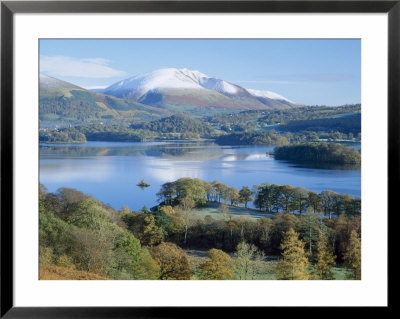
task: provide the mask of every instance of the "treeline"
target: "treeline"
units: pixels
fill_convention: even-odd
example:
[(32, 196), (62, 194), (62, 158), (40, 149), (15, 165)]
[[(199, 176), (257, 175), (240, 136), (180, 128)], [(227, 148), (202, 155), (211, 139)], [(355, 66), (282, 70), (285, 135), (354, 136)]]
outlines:
[(113, 125), (108, 125), (94, 124), (92, 125), (88, 125), (57, 129), (52, 130), (40, 131), (39, 138), (39, 142), (58, 143), (84, 142), (89, 141), (114, 141), (135, 142), (139, 142), (154, 139), (154, 134), (151, 132), (145, 132), (138, 130), (133, 130), (123, 126)]
[(151, 132), (142, 130), (134, 130), (127, 127), (116, 125), (111, 125), (107, 126), (98, 124), (98, 125), (77, 126), (76, 129), (86, 136), (88, 141), (111, 141), (134, 142), (151, 141), (155, 139), (155, 134)]
[(353, 114), (350, 116), (343, 116), (331, 118), (316, 119), (308, 120), (300, 120), (290, 121), (285, 125), (280, 125), (280, 129), (284, 131), (298, 132), (301, 131), (322, 131), (326, 132), (337, 131), (348, 134), (349, 133), (356, 135), (361, 132), (361, 114)]
[(295, 144), (277, 147), (274, 150), (274, 155), (275, 159), (280, 160), (318, 162), (324, 162), (340, 164), (361, 164), (361, 155), (360, 151), (354, 149), (337, 143), (307, 143), (305, 144)]
[(220, 145), (284, 145), (292, 143), (300, 143), (315, 142), (321, 140), (333, 141), (342, 140), (347, 140), (354, 141), (354, 139), (360, 142), (360, 135), (355, 136), (351, 133), (347, 134), (336, 131), (328, 132), (301, 131), (299, 132), (278, 132), (273, 129), (269, 130), (260, 130), (249, 132), (245, 132), (233, 133), (225, 135), (221, 135), (216, 138), (215, 142)]
[[(167, 205), (159, 206), (153, 213), (145, 208), (140, 212), (132, 212), (125, 206), (121, 211), (117, 211), (87, 195), (73, 189), (61, 188), (55, 193), (50, 193), (41, 185), (39, 200), (39, 260), (41, 265), (54, 265), (72, 269), (82, 270), (108, 277), (112, 279), (257, 279), (265, 270), (264, 254), (277, 254), (281, 257), (272, 270), (276, 279), (333, 279), (331, 267), (344, 263), (349, 270), (350, 279), (360, 279), (361, 270), (360, 247), (360, 217), (341, 216), (335, 220), (324, 218), (310, 211), (305, 215), (298, 216), (285, 213), (277, 213), (272, 219), (262, 218), (256, 220), (244, 218), (232, 218), (227, 208), (220, 207), (224, 218), (215, 221), (210, 215), (203, 220), (196, 217), (193, 210), (195, 203), (190, 197), (182, 197), (178, 205), (173, 206)], [(207, 257), (197, 268), (190, 264), (188, 255), (179, 247), (193, 247), (210, 249), (207, 253)], [(232, 258), (224, 251), (233, 253)]]
[(244, 111), (237, 113), (204, 117), (202, 119), (204, 122), (209, 123), (216, 129), (228, 132), (235, 132), (252, 131), (267, 125), (274, 125), (279, 124), (284, 125), (291, 121), (306, 120), (313, 120), (345, 115), (357, 114), (361, 112), (361, 105), (359, 104), (335, 107), (319, 106), (307, 106), (299, 108), (272, 111), (266, 110), (258, 110)]
[(43, 130), (39, 131), (39, 138), (40, 142), (51, 143), (86, 143), (87, 140), (85, 134), (81, 133), (80, 131), (73, 128), (68, 128), (70, 129), (50, 130)]
[(215, 143), (222, 145), (284, 145), (289, 143), (289, 139), (286, 136), (278, 134), (273, 130), (268, 131), (247, 132), (239, 133), (234, 133), (226, 135), (221, 135), (215, 139)]
[(143, 129), (148, 130), (159, 133), (178, 133), (182, 134), (191, 135), (195, 137), (209, 137), (214, 136), (214, 129), (208, 124), (196, 119), (191, 118), (186, 115), (174, 115), (172, 116), (151, 122), (147, 122), (139, 124), (132, 124), (130, 128), (137, 129)]
[(160, 140), (175, 140), (196, 139), (216, 136), (213, 128), (202, 122), (183, 115), (176, 115), (159, 120), (140, 124), (131, 124), (129, 127), (120, 125), (104, 125), (100, 124), (84, 125), (66, 128), (42, 131), (39, 136), (41, 142), (58, 143), (77, 142), (81, 142), (85, 140), (90, 141), (107, 141), (130, 142), (138, 142)]
[(361, 212), (361, 199), (347, 194), (339, 194), (330, 190), (323, 191), (319, 194), (301, 187), (295, 187), (288, 185), (281, 185), (266, 183), (259, 185), (254, 185), (252, 189), (244, 185), (240, 190), (235, 187), (230, 187), (218, 181), (209, 182), (185, 177), (172, 182), (164, 183), (157, 195), (161, 204), (174, 206), (181, 204), (182, 200), (189, 199), (193, 201), (194, 206), (201, 207), (210, 201), (227, 204), (234, 206), (244, 205), (246, 209), (249, 202), (253, 202), (255, 207), (262, 211), (269, 213), (297, 213), (301, 215), (311, 210), (313, 213), (322, 214), (330, 219), (344, 215), (349, 218), (359, 216)]

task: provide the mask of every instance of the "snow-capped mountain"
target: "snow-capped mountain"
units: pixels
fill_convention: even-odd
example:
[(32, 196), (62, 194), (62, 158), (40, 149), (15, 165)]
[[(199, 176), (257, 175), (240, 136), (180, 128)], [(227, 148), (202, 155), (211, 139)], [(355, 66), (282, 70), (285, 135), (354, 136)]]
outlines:
[(291, 101), (288, 99), (274, 92), (268, 91), (257, 90), (251, 89), (247, 89), (248, 92), (254, 96), (261, 98), (266, 98), (270, 99), (287, 101), (287, 102), (295, 104), (295, 102)]
[(63, 81), (43, 74), (40, 74), (40, 79), (39, 77), (40, 85), (40, 90), (57, 89), (61, 87), (65, 88), (74, 89), (83, 89), (81, 88), (68, 82)]
[(39, 112), (40, 126), (43, 128), (50, 127), (82, 124), (124, 120), (135, 121), (149, 121), (168, 116), (172, 113), (167, 110), (147, 105), (144, 105), (132, 100), (126, 100), (87, 90), (68, 82), (45, 75), (40, 74), (39, 89)]
[(287, 108), (296, 106), (294, 103), (276, 93), (265, 91), (249, 90), (224, 80), (208, 76), (198, 71), (194, 71), (186, 69), (166, 68), (135, 76), (118, 82), (104, 89), (103, 93), (122, 98), (131, 99), (146, 104), (181, 111), (186, 111), (201, 107), (202, 108), (206, 107), (243, 110), (250, 109), (274, 109)]
[(118, 95), (122, 96), (130, 92), (134, 91), (138, 94), (144, 94), (150, 91), (165, 89), (197, 89), (202, 90), (207, 89), (216, 91), (223, 94), (235, 94), (243, 88), (220, 79), (212, 78), (198, 71), (193, 71), (186, 69), (167, 68), (165, 69), (159, 69), (145, 74), (141, 74), (118, 82), (105, 89), (104, 92), (118, 96)]

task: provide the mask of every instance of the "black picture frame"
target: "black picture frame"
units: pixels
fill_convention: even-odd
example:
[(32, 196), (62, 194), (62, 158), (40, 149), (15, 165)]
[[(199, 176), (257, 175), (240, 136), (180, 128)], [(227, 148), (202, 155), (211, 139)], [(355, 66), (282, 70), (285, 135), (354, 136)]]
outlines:
[[(286, 1), (277, 0), (273, 1), (1, 1), (1, 283), (1, 317), (10, 318), (144, 318), (173, 318), (182, 317), (189, 318), (193, 316), (212, 314), (222, 316), (226, 314), (227, 308), (198, 308), (194, 311), (191, 307), (156, 307), (152, 308), (138, 307), (124, 307), (120, 308), (104, 307), (70, 307), (50, 308), (36, 307), (26, 308), (14, 306), (13, 290), (13, 148), (13, 16), (17, 13), (125, 13), (129, 12), (144, 13), (208, 13), (236, 12), (255, 13), (259, 12), (272, 13), (388, 13), (388, 114), (388, 212), (398, 213), (397, 188), (399, 184), (399, 164), (400, 124), (398, 126), (400, 105), (400, 0), (392, 1), (361, 0), (357, 1)], [(244, 307), (233, 310), (237, 314), (248, 314), (249, 308)], [(309, 311), (309, 309), (292, 307), (289, 309), (297, 314)], [(390, 223), (388, 223), (389, 241), (391, 233), (390, 229), (394, 224), (389, 213)], [(389, 310), (392, 304), (389, 296), (388, 307), (379, 308), (379, 310)], [(340, 308), (332, 308), (329, 312), (337, 312)]]

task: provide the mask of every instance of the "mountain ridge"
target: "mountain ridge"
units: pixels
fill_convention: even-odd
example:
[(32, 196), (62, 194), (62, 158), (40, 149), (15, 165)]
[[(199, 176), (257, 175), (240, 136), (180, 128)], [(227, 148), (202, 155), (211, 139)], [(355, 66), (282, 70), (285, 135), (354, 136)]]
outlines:
[(131, 99), (158, 107), (171, 105), (192, 106), (193, 95), (197, 96), (196, 100), (197, 106), (204, 107), (204, 106), (221, 108), (236, 109), (274, 109), (296, 107), (301, 105), (273, 92), (248, 89), (221, 79), (210, 77), (203, 73), (186, 69), (166, 68), (164, 69), (158, 69), (151, 72), (140, 74), (117, 82), (104, 89), (103, 93), (117, 97)]

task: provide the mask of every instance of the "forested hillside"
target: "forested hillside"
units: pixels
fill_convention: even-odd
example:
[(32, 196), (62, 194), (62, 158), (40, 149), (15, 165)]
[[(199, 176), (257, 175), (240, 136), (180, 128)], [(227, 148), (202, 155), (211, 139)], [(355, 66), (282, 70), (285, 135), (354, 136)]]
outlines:
[(212, 136), (214, 132), (213, 128), (206, 123), (196, 119), (190, 118), (189, 116), (180, 114), (181, 115), (175, 115), (155, 121), (136, 124), (131, 125), (131, 128), (136, 129), (145, 129), (159, 133), (177, 133), (192, 134), (203, 137)]
[[(150, 212), (145, 206), (141, 212), (134, 212), (125, 206), (118, 211), (83, 193), (73, 189), (61, 188), (55, 193), (48, 193), (44, 186), (40, 186), (39, 238), (41, 271), (47, 274), (43, 279), (84, 279), (98, 279), (92, 274), (111, 279), (160, 279), (164, 280), (217, 279), (361, 279), (360, 251), (360, 202), (357, 198), (328, 191), (319, 194), (300, 188), (267, 184), (259, 185), (252, 190), (245, 186), (240, 190), (229, 187), (217, 181), (205, 182), (198, 179), (183, 178), (172, 183), (165, 183), (159, 193), (161, 204)], [(233, 216), (230, 212), (230, 207), (247, 204), (253, 200), (258, 209), (265, 212), (265, 217), (256, 219)], [(220, 203), (220, 220), (207, 215), (204, 219), (196, 215), (196, 207), (201, 207), (208, 202)], [(194, 257), (193, 249), (207, 251), (202, 257)]]

